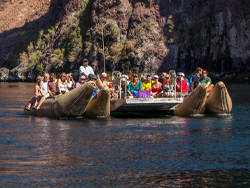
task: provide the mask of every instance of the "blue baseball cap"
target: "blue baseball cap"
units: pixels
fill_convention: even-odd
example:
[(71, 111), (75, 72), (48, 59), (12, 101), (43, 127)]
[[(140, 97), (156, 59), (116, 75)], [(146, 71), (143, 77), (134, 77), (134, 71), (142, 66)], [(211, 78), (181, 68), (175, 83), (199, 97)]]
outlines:
[(82, 61), (85, 62), (89, 60), (85, 59)]
[(151, 77), (152, 75), (149, 73), (146, 75)]

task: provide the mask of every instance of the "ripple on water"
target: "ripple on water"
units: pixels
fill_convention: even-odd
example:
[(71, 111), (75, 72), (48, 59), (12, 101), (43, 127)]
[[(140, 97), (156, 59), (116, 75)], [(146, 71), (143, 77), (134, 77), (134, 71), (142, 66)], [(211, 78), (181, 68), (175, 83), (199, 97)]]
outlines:
[[(115, 118), (101, 119), (67, 118), (57, 119), (42, 117), (33, 117), (22, 115), (23, 108), (33, 94), (33, 85), (4, 84), (0, 84), (0, 165), (0, 181), (2, 187), (233, 187), (238, 186), (249, 187), (250, 173), (249, 151), (250, 143), (250, 133), (249, 102), (239, 102), (234, 104), (232, 112), (229, 116), (210, 116), (174, 117), (169, 116), (157, 118)], [(11, 88), (12, 92), (8, 93)]]

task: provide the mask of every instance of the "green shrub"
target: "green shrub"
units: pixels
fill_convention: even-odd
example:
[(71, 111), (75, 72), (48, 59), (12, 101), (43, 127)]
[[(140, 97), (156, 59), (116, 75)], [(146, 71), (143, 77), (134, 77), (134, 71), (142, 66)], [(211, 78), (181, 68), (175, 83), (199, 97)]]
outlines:
[(64, 53), (65, 49), (63, 49), (57, 48), (57, 50), (56, 48), (51, 56), (51, 62), (55, 67), (56, 68), (61, 67), (63, 65), (64, 61)]
[(43, 63), (39, 63), (41, 64), (36, 65), (36, 69), (41, 75), (44, 69), (44, 67)]

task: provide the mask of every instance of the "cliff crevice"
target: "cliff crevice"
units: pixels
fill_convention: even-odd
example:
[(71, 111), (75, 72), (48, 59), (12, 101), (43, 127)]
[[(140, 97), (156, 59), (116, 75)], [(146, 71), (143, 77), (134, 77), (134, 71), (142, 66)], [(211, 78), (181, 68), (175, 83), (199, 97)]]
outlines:
[[(232, 81), (236, 72), (249, 76), (246, 72), (250, 70), (250, 42), (249, 38), (250, 30), (248, 26), (250, 21), (250, 3), (246, 0), (232, 1), (217, 1), (213, 0), (203, 1), (199, 0), (181, 1), (146, 0), (48, 0), (42, 1), (32, 0), (9, 0), (0, 3), (0, 68), (0, 79), (8, 78), (17, 79), (33, 79), (37, 75), (47, 71), (54, 71), (59, 73), (63, 71), (70, 72), (76, 72), (83, 58), (88, 58), (97, 73), (102, 72), (105, 58), (106, 71), (119, 70), (125, 73), (137, 72), (144, 73), (149, 72), (156, 73), (173, 69), (191, 74), (199, 66), (206, 68), (216, 76), (230, 75)], [(103, 52), (103, 40), (104, 36), (104, 55)]]

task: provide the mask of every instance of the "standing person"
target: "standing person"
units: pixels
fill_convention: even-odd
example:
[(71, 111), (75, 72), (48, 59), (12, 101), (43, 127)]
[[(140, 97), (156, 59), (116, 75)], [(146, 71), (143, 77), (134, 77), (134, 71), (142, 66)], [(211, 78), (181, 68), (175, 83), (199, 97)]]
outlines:
[(154, 78), (154, 84), (152, 86), (152, 95), (153, 97), (157, 97), (157, 95), (159, 91), (162, 87), (162, 85), (159, 81), (159, 76), (158, 75), (154, 75), (153, 80)]
[(80, 78), (82, 74), (83, 75), (87, 78), (88, 78), (89, 74), (95, 75), (94, 74), (94, 72), (91, 66), (88, 65), (88, 61), (89, 60), (85, 59), (83, 61), (83, 66), (80, 66), (79, 72), (80, 74)]
[(57, 84), (59, 94), (66, 94), (64, 93), (68, 92), (67, 83), (68, 85), (67, 80), (67, 76), (65, 72), (64, 72), (60, 75), (60, 79), (59, 77)]
[(146, 80), (142, 83), (142, 90), (151, 90), (152, 89), (152, 85), (155, 81), (152, 80), (152, 75), (149, 73), (148, 72)]
[(43, 96), (39, 102), (37, 107), (36, 108), (37, 110), (41, 108), (40, 107), (46, 98), (53, 96), (57, 94), (57, 81), (55, 73), (51, 73), (50, 76), (50, 80), (48, 82), (48, 93), (44, 95)]
[(43, 96), (42, 85), (42, 81), (43, 77), (42, 76), (38, 76), (36, 79), (35, 91), (35, 95), (27, 105), (26, 104), (25, 110), (30, 111), (30, 109), (33, 104), (34, 107), (32, 108), (35, 108), (38, 102), (41, 98)]
[(200, 67), (198, 67), (196, 71), (196, 74), (192, 77), (192, 81), (190, 85), (190, 92), (191, 92), (197, 87), (198, 87), (200, 79), (201, 79), (202, 72), (202, 68)]
[(86, 78), (83, 74), (80, 78), (79, 82), (76, 83), (76, 88), (84, 84), (86, 79)]
[(138, 75), (139, 74), (134, 74), (133, 77), (132, 81), (130, 82), (127, 88), (127, 91), (129, 96), (133, 96), (136, 97), (137, 95), (137, 91), (141, 90), (142, 86), (142, 82), (139, 80)]
[(74, 81), (72, 73), (69, 73), (67, 76), (67, 86), (69, 91), (72, 90), (75, 86), (75, 81)]
[(202, 73), (202, 77), (203, 77), (199, 82), (199, 84), (205, 83), (206, 84), (207, 92), (210, 92), (214, 87), (214, 85), (210, 83), (212, 83), (212, 82), (210, 77), (208, 77), (208, 73), (207, 70), (204, 69)]

